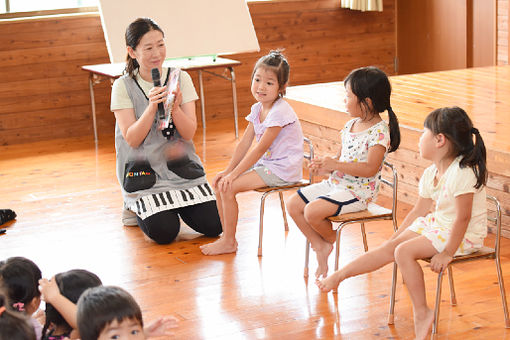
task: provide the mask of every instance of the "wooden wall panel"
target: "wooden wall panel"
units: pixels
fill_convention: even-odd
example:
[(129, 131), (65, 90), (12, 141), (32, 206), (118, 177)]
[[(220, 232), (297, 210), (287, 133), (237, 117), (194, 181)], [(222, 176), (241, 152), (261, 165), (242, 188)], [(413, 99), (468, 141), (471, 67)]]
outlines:
[[(95, 14), (84, 14), (53, 18), (35, 19), (0, 22), (0, 45), (8, 47), (0, 50), (0, 74), (4, 81), (0, 85), (0, 143), (4, 145), (79, 135), (93, 135), (87, 73), (81, 70), (82, 65), (105, 63), (109, 61), (99, 16)], [(250, 79), (253, 65), (259, 57), (272, 49), (284, 48), (291, 66), (291, 85), (342, 80), (352, 68), (368, 65), (377, 65), (392, 75), (396, 44), (395, 37), (395, 0), (384, 0), (385, 7), (382, 13), (365, 13), (339, 8), (339, 0), (297, 1), (251, 2), (249, 7), (261, 49), (261, 53), (248, 53), (232, 55), (232, 59), (240, 60), (242, 65), (236, 68), (239, 116), (242, 120), (254, 102), (250, 91)], [(232, 117), (231, 83), (205, 73), (204, 82), (207, 119)], [(112, 134), (115, 119), (109, 109), (110, 87), (108, 81), (95, 86), (98, 132)], [(197, 75), (192, 72), (194, 83), (198, 87)], [(197, 118), (201, 115), (197, 104)], [(172, 40), (168, 34), (168, 44)]]
[(510, 11), (509, 0), (498, 0), (497, 5), (497, 65), (504, 65), (508, 64), (509, 60), (509, 50), (510, 46), (509, 41), (510, 37), (508, 33), (508, 19)]

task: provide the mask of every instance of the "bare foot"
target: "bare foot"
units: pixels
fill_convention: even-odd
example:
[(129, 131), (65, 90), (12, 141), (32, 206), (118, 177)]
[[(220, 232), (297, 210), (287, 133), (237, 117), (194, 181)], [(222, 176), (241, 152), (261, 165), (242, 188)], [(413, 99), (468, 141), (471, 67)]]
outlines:
[(430, 309), (428, 307), (426, 312), (420, 315), (415, 314), (414, 317), (415, 336), (415, 340), (422, 340), (427, 339), (430, 330), (434, 320), (434, 312)]
[(320, 245), (312, 245), (312, 247), (316, 253), (318, 265), (315, 275), (317, 279), (321, 277), (326, 277), (328, 272), (328, 259), (329, 255), (332, 251), (333, 245), (326, 241), (322, 241)]
[(201, 251), (205, 255), (218, 255), (222, 254), (233, 253), (237, 251), (237, 241), (234, 239), (233, 241), (227, 240), (221, 236), (220, 238), (214, 242), (200, 246)]
[(326, 278), (322, 280), (317, 279), (315, 283), (319, 287), (321, 291), (325, 292), (329, 292), (333, 289), (337, 288), (342, 280), (341, 279), (339, 272), (337, 271), (331, 275)]

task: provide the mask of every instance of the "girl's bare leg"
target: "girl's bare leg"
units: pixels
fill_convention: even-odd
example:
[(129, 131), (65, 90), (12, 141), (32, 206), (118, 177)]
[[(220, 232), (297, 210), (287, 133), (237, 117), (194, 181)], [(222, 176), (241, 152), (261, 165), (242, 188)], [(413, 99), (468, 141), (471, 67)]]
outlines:
[[(212, 243), (207, 244), (200, 247), (203, 254), (208, 255), (216, 255), (236, 252), (237, 248), (237, 242), (235, 236), (238, 219), (238, 204), (236, 198), (237, 193), (255, 189), (260, 187), (264, 187), (265, 183), (256, 172), (252, 170), (240, 176), (233, 182), (230, 190), (225, 191), (220, 194), (221, 199), (221, 203), (220, 203), (222, 211), (220, 214), (223, 230), (223, 234), (219, 239)], [(221, 209), (219, 205), (217, 209)]]
[[(287, 205), (289, 213), (300, 230), (310, 242), (312, 248), (316, 253), (318, 263), (318, 267), (315, 276), (318, 277), (327, 275), (328, 269), (328, 258), (333, 248), (333, 244), (336, 238), (336, 233), (332, 229), (331, 224), (326, 218), (332, 215), (336, 212), (337, 208), (333, 203), (323, 200), (316, 200), (306, 204), (298, 194), (294, 194)], [(312, 226), (311, 220), (315, 221)]]
[(433, 322), (434, 314), (432, 310), (428, 308), (426, 297), (425, 287), (422, 268), (417, 261), (418, 259), (430, 257), (438, 253), (429, 240), (424, 236), (420, 236), (401, 244), (395, 249), (395, 259), (402, 273), (403, 278), (410, 295), (413, 305), (415, 335), (416, 339), (422, 340), (427, 338)]
[(317, 280), (316, 283), (322, 291), (327, 292), (335, 288), (337, 288), (340, 283), (347, 278), (374, 271), (394, 261), (394, 253), (397, 246), (406, 241), (420, 236), (419, 234), (405, 229), (397, 238), (388, 240), (378, 247), (365, 253), (323, 280)]

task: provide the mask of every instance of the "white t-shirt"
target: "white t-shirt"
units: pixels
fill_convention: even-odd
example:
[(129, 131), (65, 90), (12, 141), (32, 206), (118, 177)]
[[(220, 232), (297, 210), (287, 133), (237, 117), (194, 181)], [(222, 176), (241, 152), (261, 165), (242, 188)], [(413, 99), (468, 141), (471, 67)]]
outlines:
[[(342, 148), (339, 160), (341, 162), (353, 163), (358, 162), (367, 162), (369, 149), (376, 145), (381, 145), (386, 149), (384, 157), (386, 157), (390, 143), (390, 133), (388, 124), (383, 119), (366, 130), (358, 132), (351, 132), (352, 125), (360, 118), (356, 118), (347, 122), (342, 132)], [(332, 172), (329, 178), (330, 183), (341, 188), (345, 188), (351, 192), (359, 199), (365, 203), (368, 203), (376, 198), (379, 189), (381, 174), (382, 162), (379, 169), (375, 176), (369, 177), (352, 176), (336, 170)]]
[[(114, 83), (112, 87), (111, 104), (110, 110), (113, 111), (123, 109), (134, 108), (133, 104), (127, 92), (124, 81), (119, 78)], [(197, 100), (198, 96), (193, 85), (192, 79), (186, 71), (180, 71), (180, 87), (182, 95), (182, 104), (192, 101)], [(145, 93), (147, 95), (154, 86), (152, 81), (148, 82), (141, 78), (140, 74), (137, 71), (136, 76), (136, 80)], [(164, 67), (162, 71), (161, 82), (162, 82), (166, 79), (169, 69)]]
[(432, 214), (440, 226), (452, 229), (456, 217), (455, 198), (460, 195), (468, 193), (474, 193), (471, 217), (465, 234), (465, 238), (470, 239), (484, 238), (487, 234), (487, 218), (486, 195), (485, 185), (478, 189), (473, 186), (477, 183), (476, 177), (471, 167), (460, 168), (459, 163), (463, 156), (458, 156), (450, 165), (446, 171), (439, 180), (436, 186), (434, 183), (434, 178), (437, 172), (437, 168), (434, 164), (428, 167), (424, 172), (419, 183), (419, 195), (424, 198), (430, 198), (435, 201), (435, 209)]

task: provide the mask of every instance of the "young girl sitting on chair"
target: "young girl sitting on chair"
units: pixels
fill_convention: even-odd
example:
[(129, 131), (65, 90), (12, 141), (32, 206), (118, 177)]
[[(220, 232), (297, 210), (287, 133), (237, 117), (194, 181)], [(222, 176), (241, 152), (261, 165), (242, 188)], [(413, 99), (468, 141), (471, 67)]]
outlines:
[[(414, 322), (416, 339), (426, 339), (433, 321), (434, 313), (427, 305), (422, 267), (417, 263), (419, 259), (432, 257), (430, 265), (432, 270), (436, 272), (446, 269), (454, 256), (472, 253), (482, 247), (487, 233), (486, 198), (485, 185), (487, 180), (486, 151), (482, 138), (465, 111), (457, 107), (438, 109), (430, 113), (425, 120), (423, 133), (420, 139), (419, 146), (421, 157), (434, 163), (424, 171), (419, 183), (419, 197), (414, 207), (408, 214), (397, 232), (381, 246), (364, 254), (322, 281), (317, 281), (317, 285), (325, 292), (335, 288), (347, 278), (373, 271), (395, 260), (400, 269), (413, 304)], [(435, 203), (434, 212), (428, 213)]]
[[(220, 239), (212, 243), (201, 246), (202, 252), (206, 255), (215, 255), (236, 252), (237, 248), (237, 242), (235, 236), (238, 219), (238, 206), (236, 198), (237, 193), (251, 190), (267, 186), (281, 186), (295, 183), (302, 178), (303, 144), (303, 136), (300, 123), (293, 109), (283, 98), (288, 83), (290, 67), (284, 56), (279, 51), (273, 51), (258, 60), (253, 70), (251, 90), (252, 94), (258, 102), (251, 107), (251, 113), (245, 118), (250, 122), (235, 150), (227, 169), (217, 174), (213, 181), (213, 185), (216, 194), (218, 210), (223, 228), (223, 233)], [(254, 138), (258, 143), (250, 150)]]
[[(310, 165), (311, 170), (321, 175), (329, 174), (329, 179), (300, 189), (290, 200), (288, 206), (289, 213), (298, 227), (308, 239), (317, 256), (318, 267), (315, 277), (326, 276), (328, 269), (328, 258), (336, 238), (336, 233), (327, 217), (364, 210), (369, 202), (378, 194), (382, 165), (387, 153), (395, 151), (400, 143), (400, 132), (397, 118), (390, 105), (391, 85), (385, 73), (376, 67), (364, 67), (352, 71), (344, 81), (346, 92), (346, 110), (353, 119), (347, 122), (342, 132), (342, 146), (337, 156), (313, 160)], [(381, 118), (380, 113), (388, 110), (389, 124)]]

